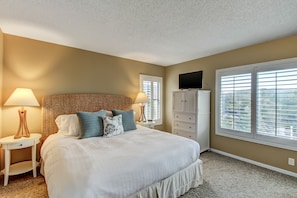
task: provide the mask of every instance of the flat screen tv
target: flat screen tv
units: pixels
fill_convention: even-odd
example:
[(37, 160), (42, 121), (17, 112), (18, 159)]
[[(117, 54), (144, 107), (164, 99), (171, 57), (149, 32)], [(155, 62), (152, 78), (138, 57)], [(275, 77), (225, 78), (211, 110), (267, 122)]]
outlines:
[(201, 89), (202, 87), (202, 83), (203, 71), (197, 71), (195, 72), (179, 74), (179, 89)]

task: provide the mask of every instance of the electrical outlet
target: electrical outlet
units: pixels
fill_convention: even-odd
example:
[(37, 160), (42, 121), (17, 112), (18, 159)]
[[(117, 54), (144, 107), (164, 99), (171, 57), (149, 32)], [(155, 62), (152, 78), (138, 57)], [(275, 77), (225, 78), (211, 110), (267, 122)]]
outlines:
[(295, 159), (293, 158), (288, 158), (288, 165), (295, 166)]

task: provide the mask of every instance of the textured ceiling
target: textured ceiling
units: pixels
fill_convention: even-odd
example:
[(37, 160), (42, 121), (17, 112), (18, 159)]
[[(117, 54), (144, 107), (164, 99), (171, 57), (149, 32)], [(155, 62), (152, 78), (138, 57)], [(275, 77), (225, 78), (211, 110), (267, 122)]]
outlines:
[(50, 42), (106, 54), (140, 61), (165, 66), (171, 65), (211, 55), (222, 52), (271, 40), (297, 34), (297, 0), (63, 0), (0, 0), (0, 27), (4, 33)]

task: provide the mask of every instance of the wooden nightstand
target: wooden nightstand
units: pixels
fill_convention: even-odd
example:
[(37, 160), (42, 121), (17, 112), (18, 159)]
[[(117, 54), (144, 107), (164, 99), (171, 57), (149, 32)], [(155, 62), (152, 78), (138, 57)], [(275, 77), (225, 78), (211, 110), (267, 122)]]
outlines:
[[(36, 162), (36, 145), (40, 142), (41, 134), (33, 133), (31, 133), (30, 137), (27, 138), (23, 137), (19, 139), (14, 139), (14, 136), (10, 136), (3, 138), (0, 139), (0, 143), (5, 152), (5, 169), (1, 170), (4, 174), (4, 185), (5, 187), (8, 183), (8, 179), (10, 175), (16, 175), (24, 173), (33, 170), (33, 177), (37, 177), (36, 167), (38, 164), (38, 162)], [(11, 162), (11, 150), (18, 149), (26, 148), (28, 147), (32, 147), (32, 152), (31, 161), (25, 161), (12, 164), (10, 164)]]
[(135, 122), (138, 124), (145, 127), (149, 128), (154, 129), (155, 125), (155, 122), (153, 121), (147, 121), (145, 122)]

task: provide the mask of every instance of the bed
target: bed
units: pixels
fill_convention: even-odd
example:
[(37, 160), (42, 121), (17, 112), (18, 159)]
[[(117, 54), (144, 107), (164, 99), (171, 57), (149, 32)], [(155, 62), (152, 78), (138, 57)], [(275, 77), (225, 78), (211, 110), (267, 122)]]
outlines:
[[(202, 184), (202, 162), (199, 158), (200, 148), (198, 143), (189, 139), (138, 125), (134, 128), (127, 130), (127, 123), (133, 125), (131, 119), (127, 122), (127, 115), (131, 115), (132, 100), (125, 96), (105, 94), (64, 94), (44, 97), (42, 103), (42, 113), (43, 117), (42, 127), (43, 131), (41, 152), (42, 164), (41, 170), (46, 182), (49, 196), (54, 198), (63, 197), (166, 197), (178, 197), (186, 193), (189, 189), (197, 187)], [(95, 112), (104, 113), (102, 117), (103, 136), (93, 136), (79, 139), (76, 135), (66, 134), (57, 120), (63, 116), (68, 118), (79, 117), (79, 123), (82, 128), (82, 119), (77, 112), (82, 112), (88, 115)], [(114, 133), (115, 130), (108, 130), (108, 123), (117, 119), (121, 133)], [(71, 131), (77, 131), (76, 127), (71, 127)]]

